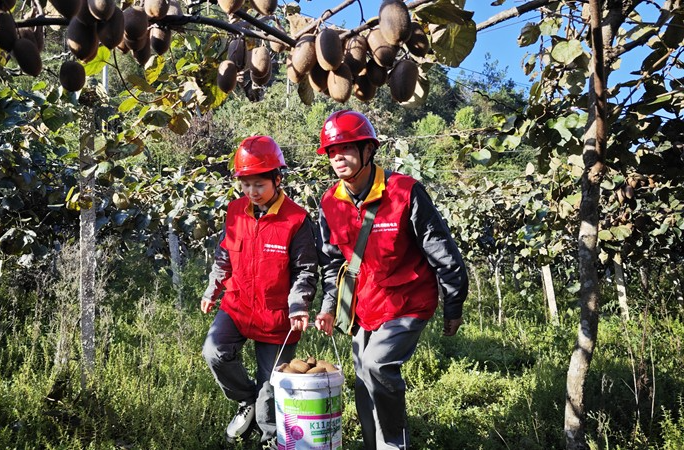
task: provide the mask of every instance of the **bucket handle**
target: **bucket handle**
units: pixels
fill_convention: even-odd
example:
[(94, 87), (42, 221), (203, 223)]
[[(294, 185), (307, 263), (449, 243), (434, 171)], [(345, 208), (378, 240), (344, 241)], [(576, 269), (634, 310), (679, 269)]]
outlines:
[[(272, 370), (272, 375), (275, 371), (276, 367), (278, 361), (279, 361), (285, 346), (286, 345), (292, 331), (292, 329), (290, 328), (277, 356), (274, 366)], [(335, 342), (333, 334), (330, 337), (332, 341), (334, 352), (338, 362), (338, 366), (341, 370), (341, 362)], [(307, 328), (315, 328), (314, 324), (309, 323)]]

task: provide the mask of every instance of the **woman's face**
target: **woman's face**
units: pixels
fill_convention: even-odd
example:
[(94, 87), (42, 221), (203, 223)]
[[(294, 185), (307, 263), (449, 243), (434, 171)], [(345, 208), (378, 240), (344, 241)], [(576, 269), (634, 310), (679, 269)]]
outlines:
[(269, 206), (276, 200), (277, 186), (277, 182), (279, 185), (279, 178), (276, 178), (276, 184), (269, 178), (265, 178), (260, 175), (241, 176), (239, 179), (242, 191), (250, 200), (255, 205), (259, 207)]

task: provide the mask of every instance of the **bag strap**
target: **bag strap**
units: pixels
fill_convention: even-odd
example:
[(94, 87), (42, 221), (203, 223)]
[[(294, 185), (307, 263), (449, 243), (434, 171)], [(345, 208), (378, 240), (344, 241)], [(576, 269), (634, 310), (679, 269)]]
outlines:
[(350, 263), (347, 269), (347, 273), (349, 273), (355, 278), (357, 277), (368, 238), (372, 229), (372, 225), (380, 202), (376, 201), (369, 205), (364, 216), (362, 227), (359, 234)]

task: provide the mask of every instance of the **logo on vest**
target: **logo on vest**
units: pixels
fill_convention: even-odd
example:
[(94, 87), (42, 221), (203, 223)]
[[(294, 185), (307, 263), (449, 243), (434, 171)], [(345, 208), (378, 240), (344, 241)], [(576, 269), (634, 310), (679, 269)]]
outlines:
[(394, 222), (388, 222), (384, 223), (374, 223), (373, 226), (372, 231), (373, 233), (382, 232), (394, 232), (398, 231), (398, 224)]
[(266, 253), (272, 253), (287, 254), (287, 247), (285, 246), (275, 244), (271, 244), (265, 243), (264, 246), (263, 252)]

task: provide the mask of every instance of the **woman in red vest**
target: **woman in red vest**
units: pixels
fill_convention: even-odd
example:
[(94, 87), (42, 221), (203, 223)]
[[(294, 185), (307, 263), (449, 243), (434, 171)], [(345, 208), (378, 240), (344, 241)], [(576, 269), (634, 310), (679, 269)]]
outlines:
[(345, 110), (333, 113), (325, 122), (321, 131), (321, 145), (317, 153), (326, 155), (340, 181), (323, 195), (319, 210), (322, 277), (324, 295), (321, 311), (316, 318), (316, 327), (331, 335), (334, 324), (338, 290), (336, 282), (339, 270), (351, 261), (366, 212), (372, 204), (378, 205), (362, 258), (356, 281), (357, 301), (352, 329), (355, 372), (355, 403), (362, 430), (365, 450), (408, 448), (409, 442), (405, 404), (405, 383), (401, 374), (401, 367), (414, 353), (421, 333), (437, 307), (439, 290), (444, 296), (444, 336), (454, 335), (462, 323), (462, 306), (467, 294), (468, 280), (463, 260), (447, 226), (422, 186), (414, 178), (398, 173), (384, 170), (372, 162), (379, 143), (373, 127), (364, 114)]
[[(221, 293), (225, 290), (216, 316), (208, 332), (202, 351), (209, 368), (226, 397), (239, 403), (237, 413), (226, 429), (226, 438), (231, 444), (240, 436), (247, 436), (256, 424), (260, 429), (265, 450), (276, 447), (275, 401), (269, 379), (276, 362), (276, 357), (290, 330), (292, 331), (277, 364), (291, 360), (302, 331), (308, 326), (308, 308), (315, 294), (318, 277), (314, 227), (306, 211), (285, 195), (281, 188), (282, 177), (281, 169), (286, 166), (281, 150), (272, 138), (265, 136), (254, 136), (243, 140), (236, 152), (234, 166), (244, 196), (228, 204), (225, 228), (215, 252), (215, 259), (209, 279), (209, 284), (201, 300), (201, 309), (205, 314), (211, 311)], [(242, 349), (247, 339), (253, 339), (257, 369), (253, 379), (247, 372), (242, 361)]]

